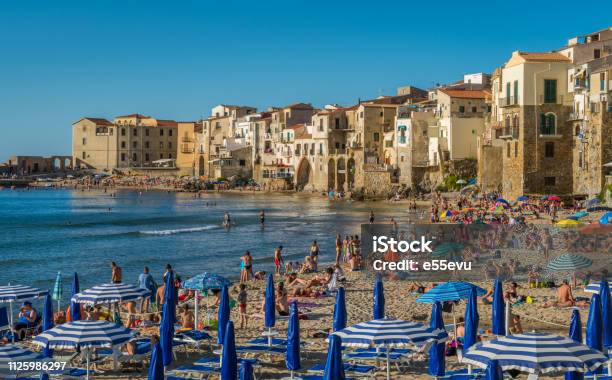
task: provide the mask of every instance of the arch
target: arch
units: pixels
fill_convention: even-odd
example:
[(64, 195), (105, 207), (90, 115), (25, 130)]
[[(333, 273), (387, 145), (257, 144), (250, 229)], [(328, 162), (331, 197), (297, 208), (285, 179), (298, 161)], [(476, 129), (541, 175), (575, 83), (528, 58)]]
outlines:
[(354, 179), (355, 173), (355, 162), (354, 158), (350, 158), (347, 163), (347, 184), (349, 189), (351, 189), (354, 187), (355, 177)]
[(71, 169), (72, 169), (72, 159), (70, 158), (65, 158), (64, 161), (64, 170)]
[(295, 179), (296, 177), (296, 185), (298, 190), (303, 189), (310, 181), (311, 176), (312, 172), (310, 162), (305, 158), (301, 160), (301, 161), (298, 167), (297, 173)]
[(335, 163), (334, 159), (329, 159), (327, 167), (328, 176), (327, 185), (327, 189), (331, 189), (335, 190), (336, 188), (336, 180), (335, 175), (336, 177)]
[(53, 159), (53, 169), (56, 170), (60, 170), (62, 165), (61, 159), (56, 157), (56, 158)]
[(198, 162), (198, 174), (199, 176), (203, 176), (205, 174), (204, 170), (205, 166), (205, 161), (203, 156), (200, 156)]
[(339, 190), (344, 190), (344, 188), (346, 180), (346, 166), (345, 159), (341, 157), (341, 158), (338, 159), (337, 166), (337, 186)]

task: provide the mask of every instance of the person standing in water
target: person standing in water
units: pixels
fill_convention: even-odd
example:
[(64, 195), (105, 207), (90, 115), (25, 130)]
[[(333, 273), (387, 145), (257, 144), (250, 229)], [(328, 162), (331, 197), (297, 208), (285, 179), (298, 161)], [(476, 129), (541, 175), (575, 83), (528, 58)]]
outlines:
[(265, 211), (262, 209), (259, 214), (260, 222), (261, 225), (264, 225), (265, 221)]
[(231, 226), (231, 217), (229, 213), (227, 212), (225, 212), (224, 217), (223, 225), (227, 228)]
[(336, 241), (336, 265), (339, 265), (342, 254), (342, 238), (340, 234), (337, 234)]

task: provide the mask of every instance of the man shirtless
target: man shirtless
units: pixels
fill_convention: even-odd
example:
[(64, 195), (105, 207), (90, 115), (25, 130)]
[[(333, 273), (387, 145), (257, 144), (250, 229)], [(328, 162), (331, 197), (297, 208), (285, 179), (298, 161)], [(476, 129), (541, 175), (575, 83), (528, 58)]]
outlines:
[(282, 257), (282, 252), (283, 246), (281, 245), (275, 250), (274, 255), (274, 263), (276, 268), (275, 271), (276, 274), (280, 274), (281, 269), (281, 265), (285, 263)]
[(547, 302), (543, 304), (543, 307), (554, 307), (552, 306), (561, 307), (585, 306), (589, 303), (581, 301), (577, 302), (573, 295), (570, 287), (567, 280), (564, 280), (562, 285), (558, 288), (557, 293), (557, 301)]

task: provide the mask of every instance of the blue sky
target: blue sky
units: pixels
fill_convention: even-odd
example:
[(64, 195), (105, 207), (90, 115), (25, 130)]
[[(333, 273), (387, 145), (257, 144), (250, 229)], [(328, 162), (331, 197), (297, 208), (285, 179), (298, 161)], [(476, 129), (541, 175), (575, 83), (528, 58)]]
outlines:
[(463, 73), (489, 71), (504, 63), (513, 50), (542, 51), (558, 48), (569, 38), (610, 26), (612, 1), (570, 3), (537, 1), (448, 1), (398, 2), (252, 1), (41, 1), (0, 1), (0, 162), (15, 154), (69, 154), (71, 149), (71, 123), (84, 116), (107, 117), (137, 112), (161, 118), (192, 120), (208, 115), (211, 106), (220, 103), (253, 105), (260, 108), (303, 101), (319, 106), (327, 103), (354, 104), (358, 99), (393, 93), (398, 86), (410, 84), (426, 88), (437, 82), (446, 83), (459, 79)]

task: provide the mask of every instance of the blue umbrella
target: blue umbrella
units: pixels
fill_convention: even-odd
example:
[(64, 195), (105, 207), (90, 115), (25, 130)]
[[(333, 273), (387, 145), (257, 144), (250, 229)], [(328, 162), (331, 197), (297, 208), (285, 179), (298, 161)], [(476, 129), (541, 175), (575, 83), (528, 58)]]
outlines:
[[(70, 313), (71, 321), (77, 321), (81, 319), (80, 310), (80, 304), (71, 301), (70, 306)], [(79, 281), (78, 277), (77, 272), (74, 272), (73, 280), (72, 285), (72, 294), (70, 295), (74, 296), (79, 293)]]
[(382, 280), (380, 276), (378, 276), (375, 282), (373, 293), (373, 320), (382, 319), (385, 317), (385, 302), (383, 285)]
[(455, 282), (451, 281), (438, 285), (426, 293), (419, 297), (416, 301), (426, 303), (451, 301), (455, 301), (469, 298), (471, 293), (472, 288), (475, 288), (479, 297), (486, 293), (485, 289), (479, 287), (467, 282)]
[(213, 289), (221, 289), (224, 285), (228, 286), (228, 287), (232, 285), (232, 281), (222, 276), (212, 273), (205, 272), (195, 276), (183, 282), (181, 286), (186, 289), (202, 291), (207, 291)]
[[(45, 298), (42, 320), (42, 330), (43, 332), (53, 328), (54, 324), (53, 323), (53, 310), (51, 297), (48, 294)], [(43, 349), (43, 353), (45, 357), (52, 357), (52, 350), (45, 346)]]
[(174, 287), (173, 272), (168, 272), (166, 279), (162, 319), (160, 326), (160, 343), (162, 350), (163, 365), (167, 366), (171, 364), (173, 359), (172, 346), (174, 335), (174, 328), (176, 308)]
[[(582, 343), (582, 328), (580, 314), (578, 309), (574, 309), (572, 313), (569, 331), (569, 338), (578, 343)], [(584, 379), (583, 373), (573, 371), (565, 373), (564, 378), (566, 380), (580, 380)]]
[(240, 380), (255, 380), (253, 372), (253, 367), (251, 362), (249, 361), (243, 361), (241, 362), (240, 371)]
[(326, 363), (323, 378), (325, 380), (341, 380), (345, 379), (344, 367), (342, 359), (341, 338), (336, 335), (331, 335), (329, 339), (329, 345)]
[(41, 373), (39, 379), (40, 380), (49, 380), (49, 375), (46, 373)]
[(589, 207), (595, 206), (601, 202), (598, 198), (592, 198), (586, 202), (586, 206)]
[(602, 224), (610, 224), (610, 220), (612, 219), (612, 211), (606, 213), (599, 219), (599, 223)]
[[(438, 343), (429, 348), (429, 364), (428, 373), (433, 376), (445, 376), (445, 343)], [(442, 305), (438, 302), (432, 303), (432, 312), (430, 322), (430, 328), (444, 330), (445, 327), (442, 315)]]
[(291, 371), (291, 378), (293, 378), (293, 371), (297, 371), (301, 368), (300, 357), (300, 339), (299, 318), (297, 302), (295, 300), (291, 305), (287, 336), (287, 342), (286, 361), (285, 359), (286, 367)]
[(522, 195), (524, 196), (519, 196), (517, 199), (517, 201), (526, 201), (530, 198), (529, 197)]
[(270, 329), (275, 326), (275, 312), (276, 314), (275, 305), (275, 295), (273, 274), (268, 275), (268, 280), (265, 293), (265, 319), (264, 323), (265, 327)]
[(345, 328), (347, 319), (346, 307), (345, 298), (345, 288), (341, 287), (337, 289), (336, 302), (334, 306), (333, 323), (333, 331), (337, 331)]
[(488, 364), (486, 369), (485, 376), (485, 380), (503, 380), (503, 372), (497, 360), (491, 360)]
[(221, 297), (219, 306), (218, 311), (218, 331), (217, 344), (223, 344), (224, 340), (224, 336), (230, 316), (229, 298), (228, 289), (226, 285), (224, 285), (221, 292)]
[(162, 350), (161, 346), (158, 341), (153, 347), (148, 372), (148, 380), (164, 380), (164, 370), (162, 354)]
[(56, 301), (57, 301), (58, 306), (57, 310), (59, 311), (61, 308), (61, 301), (63, 294), (63, 283), (61, 275), (61, 272), (58, 272), (56, 278), (52, 294), (52, 299)]
[(608, 348), (612, 347), (612, 303), (611, 294), (608, 282), (605, 279), (600, 282), (600, 289), (605, 289), (599, 293), (600, 297), (602, 310), (602, 314), (603, 334), (604, 334), (603, 341), (603, 346)]
[(597, 294), (593, 294), (590, 304), (590, 308), (587, 322), (586, 333), (586, 344), (591, 348), (598, 351), (603, 351), (602, 312), (601, 307), (600, 296)]
[(237, 357), (235, 344), (234, 325), (232, 321), (227, 322), (227, 328), (224, 337), (225, 339), (223, 343), (221, 373), (221, 380), (229, 380), (236, 379), (238, 370), (237, 365)]
[(475, 288), (472, 288), (471, 296), (468, 300), (466, 307), (465, 316), (465, 328), (464, 345), (463, 343), (464, 351), (468, 349), (477, 342), (477, 336), (479, 321), (479, 317), (477, 309), (477, 292)]
[(493, 334), (502, 335), (506, 335), (505, 324), (505, 305), (503, 291), (503, 287), (502, 283), (500, 279), (496, 279), (495, 281), (493, 298), (492, 311), (492, 330)]
[(506, 200), (502, 198), (498, 198), (497, 197), (496, 202), (501, 203), (505, 203), (503, 204), (509, 205), (509, 202)]

